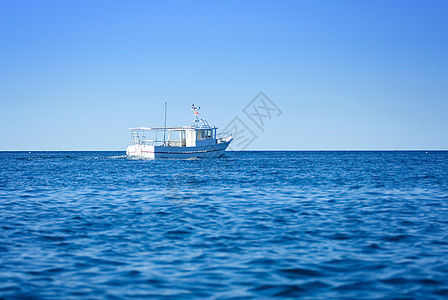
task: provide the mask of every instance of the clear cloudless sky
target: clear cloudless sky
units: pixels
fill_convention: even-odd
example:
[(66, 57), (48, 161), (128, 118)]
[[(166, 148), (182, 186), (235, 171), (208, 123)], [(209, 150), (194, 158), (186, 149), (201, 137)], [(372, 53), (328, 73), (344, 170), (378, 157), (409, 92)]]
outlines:
[[(192, 103), (201, 106), (200, 115), (222, 129), (235, 117), (239, 117), (259, 136), (248, 149), (284, 150), (345, 149), (448, 149), (448, 1), (398, 1), (158, 1), (95, 1), (0, 0), (0, 150), (125, 150), (129, 141), (129, 126), (161, 126), (164, 102), (168, 102), (168, 126), (190, 125), (193, 117), (190, 107)], [(261, 90), (283, 111), (280, 116), (267, 121), (263, 133), (241, 111)]]

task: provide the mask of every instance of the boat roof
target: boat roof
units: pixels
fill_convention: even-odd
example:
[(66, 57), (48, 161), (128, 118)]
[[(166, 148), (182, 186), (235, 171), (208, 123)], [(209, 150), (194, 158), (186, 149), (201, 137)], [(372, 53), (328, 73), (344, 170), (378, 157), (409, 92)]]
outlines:
[(129, 128), (129, 130), (178, 130), (195, 129), (211, 129), (216, 127), (214, 127), (208, 126), (210, 127), (200, 127), (188, 126), (185, 126), (181, 127), (143, 127)]

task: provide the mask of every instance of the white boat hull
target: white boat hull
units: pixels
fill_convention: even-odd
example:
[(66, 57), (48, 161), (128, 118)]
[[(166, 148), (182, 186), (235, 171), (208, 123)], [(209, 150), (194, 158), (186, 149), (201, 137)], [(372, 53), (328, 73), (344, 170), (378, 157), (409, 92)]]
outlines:
[(141, 145), (132, 145), (128, 146), (126, 153), (128, 157), (133, 158), (143, 158), (147, 159), (168, 158), (178, 159), (199, 158), (213, 158), (220, 157), (224, 155), (226, 149), (232, 140), (212, 145), (191, 147), (181, 147), (163, 146)]

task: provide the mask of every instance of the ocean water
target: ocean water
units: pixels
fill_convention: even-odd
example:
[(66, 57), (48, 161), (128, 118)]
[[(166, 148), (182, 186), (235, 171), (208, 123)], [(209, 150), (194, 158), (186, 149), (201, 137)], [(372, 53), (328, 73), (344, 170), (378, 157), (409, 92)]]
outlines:
[(448, 152), (438, 151), (387, 152), (229, 152), (224, 158), (196, 160), (129, 160), (120, 152), (0, 152), (0, 299), (126, 299), (137, 298), (172, 299), (265, 299), (269, 298), (340, 299), (448, 299)]

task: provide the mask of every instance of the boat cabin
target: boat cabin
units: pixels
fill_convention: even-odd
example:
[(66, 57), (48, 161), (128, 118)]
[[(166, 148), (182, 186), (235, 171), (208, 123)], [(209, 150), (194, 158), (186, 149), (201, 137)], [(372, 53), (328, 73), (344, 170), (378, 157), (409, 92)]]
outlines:
[(184, 126), (186, 127), (151, 127), (153, 128), (146, 127), (130, 128), (131, 132), (131, 144), (136, 145), (149, 145), (154, 146), (177, 147), (190, 147), (214, 145), (217, 144), (217, 127), (208, 126), (204, 127)]

